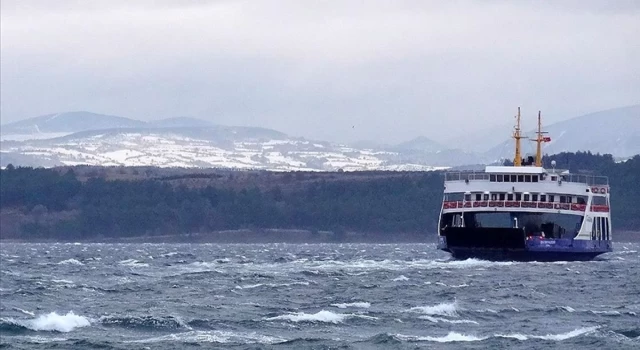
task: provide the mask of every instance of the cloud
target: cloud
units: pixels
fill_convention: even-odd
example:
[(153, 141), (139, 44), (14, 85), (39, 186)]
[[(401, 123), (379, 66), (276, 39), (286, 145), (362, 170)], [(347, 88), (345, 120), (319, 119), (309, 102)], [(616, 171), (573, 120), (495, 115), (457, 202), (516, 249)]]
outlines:
[(539, 108), (549, 112), (550, 122), (599, 109), (634, 103), (640, 100), (640, 45), (636, 37), (640, 29), (640, 7), (637, 1), (567, 1), (547, 3), (528, 1), (396, 1), (337, 1), (333, 2), (287, 1), (61, 1), (22, 1), (2, 1), (1, 22), (2, 122), (51, 112), (80, 109), (152, 119), (172, 115), (194, 115), (223, 123), (267, 126), (298, 135), (347, 140), (373, 138), (392, 142), (421, 134), (440, 139), (452, 131), (466, 132), (507, 121), (519, 104), (533, 115)]

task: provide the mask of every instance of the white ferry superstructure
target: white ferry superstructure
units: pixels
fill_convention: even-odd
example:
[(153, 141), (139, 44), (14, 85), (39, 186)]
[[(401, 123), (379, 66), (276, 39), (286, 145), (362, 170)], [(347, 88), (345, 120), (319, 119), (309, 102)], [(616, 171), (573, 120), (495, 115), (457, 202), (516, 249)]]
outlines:
[(541, 118), (538, 114), (537, 151), (535, 157), (521, 158), (520, 141), (523, 137), (520, 130), (520, 111), (518, 107), (517, 122), (513, 136), (516, 145), (513, 166), (487, 166), (483, 172), (449, 172), (445, 174), (444, 197), (438, 227), (438, 248), (450, 253), (456, 258), (468, 258), (551, 261), (560, 260), (589, 260), (613, 249), (610, 210), (610, 189), (607, 177), (569, 173), (568, 171), (556, 170), (553, 162), (551, 171), (542, 167), (541, 144), (550, 140), (541, 129)]

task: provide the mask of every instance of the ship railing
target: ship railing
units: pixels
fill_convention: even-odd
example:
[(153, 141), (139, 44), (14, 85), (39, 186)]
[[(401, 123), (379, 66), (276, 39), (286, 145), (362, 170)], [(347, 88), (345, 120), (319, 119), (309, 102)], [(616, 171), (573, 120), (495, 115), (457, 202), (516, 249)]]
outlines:
[[(578, 183), (585, 184), (589, 186), (608, 186), (609, 184), (608, 177), (602, 176), (579, 174), (564, 174), (555, 172), (557, 173), (549, 173), (545, 174), (546, 177), (553, 176), (557, 176), (559, 182)], [(445, 172), (445, 181), (449, 182), (452, 181), (490, 181), (490, 174), (483, 171), (460, 171), (456, 172)]]
[[(587, 208), (587, 204), (567, 203), (533, 202), (527, 201), (515, 201), (484, 200), (480, 201), (444, 201), (442, 209), (458, 209), (481, 208), (523, 208), (540, 209), (563, 210), (585, 212)], [(596, 212), (609, 212), (609, 205), (592, 205), (589, 211)]]

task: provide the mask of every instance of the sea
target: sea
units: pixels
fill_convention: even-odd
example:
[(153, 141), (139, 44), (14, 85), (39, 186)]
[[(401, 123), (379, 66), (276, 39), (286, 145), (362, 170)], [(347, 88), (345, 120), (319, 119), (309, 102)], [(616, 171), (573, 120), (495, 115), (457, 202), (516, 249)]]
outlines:
[(589, 262), (494, 262), (479, 260), (454, 260), (431, 244), (36, 244), (0, 242), (0, 349), (427, 349), (504, 349), (640, 349), (640, 243), (617, 243), (614, 251)]

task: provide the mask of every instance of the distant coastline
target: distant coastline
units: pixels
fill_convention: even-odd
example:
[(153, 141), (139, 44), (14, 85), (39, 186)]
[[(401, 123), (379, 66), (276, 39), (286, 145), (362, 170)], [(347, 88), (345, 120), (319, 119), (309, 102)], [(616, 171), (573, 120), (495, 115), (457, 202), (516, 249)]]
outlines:
[[(3, 241), (120, 242), (274, 242), (306, 243), (321, 242), (431, 242), (436, 239), (436, 230), (442, 203), (443, 172), (434, 171), (298, 172), (235, 171), (225, 169), (178, 169), (123, 167), (93, 167), (79, 166), (47, 169), (11, 167), (0, 171), (0, 237)], [(640, 196), (640, 155), (619, 164), (609, 155), (596, 155), (589, 153), (570, 153), (544, 157), (545, 162), (556, 161), (559, 168), (578, 173), (583, 169), (609, 177), (611, 187), (613, 236), (615, 242), (639, 240), (640, 221), (635, 203)]]
[[(6, 239), (0, 238), (0, 242), (7, 243), (99, 243), (112, 244), (135, 243), (170, 244), (174, 243), (201, 244), (213, 243), (218, 244), (263, 244), (282, 243), (286, 244), (353, 243), (380, 244), (427, 243), (436, 243), (436, 232), (426, 233), (360, 232), (346, 232), (342, 234), (336, 234), (336, 232), (326, 231), (288, 229), (262, 229), (258, 230), (240, 229), (198, 233), (180, 234), (173, 234), (154, 236), (146, 235), (116, 238), (106, 237), (96, 237), (85, 239), (18, 239), (12, 238)], [(614, 233), (614, 244), (635, 243), (640, 241), (640, 231), (623, 231)]]

